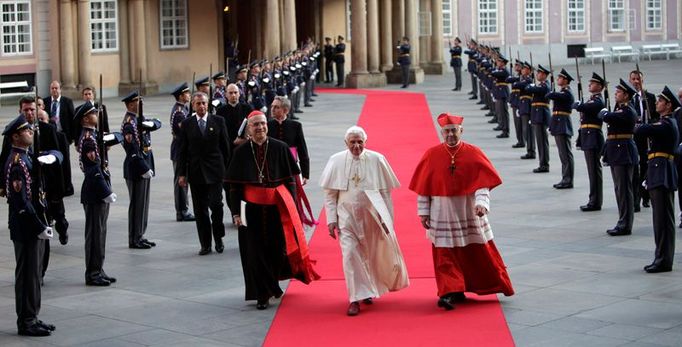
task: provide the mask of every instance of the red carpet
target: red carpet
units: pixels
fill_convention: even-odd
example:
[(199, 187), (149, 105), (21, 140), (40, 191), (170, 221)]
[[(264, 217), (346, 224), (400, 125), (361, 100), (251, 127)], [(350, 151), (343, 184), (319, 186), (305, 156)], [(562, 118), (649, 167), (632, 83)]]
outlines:
[(398, 292), (388, 293), (375, 301), (374, 306), (361, 305), (361, 314), (350, 318), (344, 314), (349, 303), (342, 270), (341, 252), (337, 242), (328, 236), (324, 212), (310, 242), (311, 258), (317, 261), (316, 269), (323, 279), (308, 286), (296, 281), (290, 283), (264, 343), (268, 346), (466, 346), (514, 346), (513, 341), (496, 295), (478, 296), (469, 294), (469, 300), (452, 311), (446, 312), (436, 306), (437, 296), (431, 257), (430, 243), (416, 215), (416, 195), (407, 188), (415, 166), (425, 150), (439, 141), (424, 94), (400, 92), (355, 90), (327, 90), (332, 93), (365, 94), (366, 98), (358, 124), (368, 132), (367, 148), (384, 154), (401, 182), (401, 187), (393, 192), (396, 231), (410, 277), (410, 287)]

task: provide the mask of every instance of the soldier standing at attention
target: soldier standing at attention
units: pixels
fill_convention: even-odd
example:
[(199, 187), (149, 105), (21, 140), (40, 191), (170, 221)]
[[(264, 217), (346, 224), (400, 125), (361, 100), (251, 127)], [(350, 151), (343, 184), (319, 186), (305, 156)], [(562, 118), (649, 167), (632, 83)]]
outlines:
[(338, 43), (336, 45), (334, 49), (334, 55), (336, 66), (336, 74), (338, 80), (336, 86), (341, 88), (344, 84), (345, 78), (344, 70), (345, 58), (345, 52), (346, 46), (344, 42), (344, 39), (340, 34), (337, 39), (338, 39)]
[(550, 120), (549, 101), (545, 96), (550, 92), (550, 88), (547, 82), (547, 77), (551, 72), (538, 64), (537, 79), (537, 84), (532, 84), (526, 87), (526, 91), (532, 95), (530, 118), (531, 123), (535, 134), (538, 151), (539, 161), (539, 167), (533, 170), (534, 173), (544, 173), (549, 172), (549, 147), (547, 129)]
[(409, 37), (404, 36), (401, 41), (397, 47), (399, 54), (397, 61), (401, 68), (401, 78), (402, 84), (401, 88), (407, 88), (409, 84), (409, 71), (411, 63), (410, 52), (411, 48), (409, 42)]
[(333, 82), (334, 78), (333, 66), (334, 60), (334, 47), (331, 43), (332, 39), (329, 37), (325, 37), (324, 53), (325, 63), (325, 83), (329, 83)]
[(461, 40), (457, 36), (454, 41), (454, 45), (450, 49), (450, 53), (451, 57), (450, 66), (453, 68), (455, 77), (455, 87), (452, 91), (457, 91), (461, 90), (462, 81), (461, 80), (461, 72), (462, 62), (461, 57), (462, 53)]
[(178, 156), (180, 132), (182, 131), (180, 125), (189, 115), (189, 108), (188, 104), (191, 97), (189, 88), (186, 82), (175, 88), (172, 93), (176, 101), (171, 111), (170, 124), (171, 122), (172, 139), (170, 151), (170, 155), (173, 166), (174, 174), (174, 198), (176, 214), (176, 221), (180, 222), (185, 221), (194, 221), (195, 217), (189, 210), (188, 187), (181, 187), (178, 183), (178, 177), (177, 162)]
[(571, 138), (573, 134), (571, 119), (572, 106), (575, 100), (570, 88), (570, 84), (573, 79), (565, 69), (562, 69), (557, 78), (557, 85), (562, 89), (547, 94), (547, 98), (553, 101), (553, 109), (549, 127), (550, 133), (554, 136), (562, 166), (562, 177), (561, 181), (553, 186), (555, 189), (568, 189), (573, 188), (574, 166), (574, 162), (573, 155), (571, 151)]

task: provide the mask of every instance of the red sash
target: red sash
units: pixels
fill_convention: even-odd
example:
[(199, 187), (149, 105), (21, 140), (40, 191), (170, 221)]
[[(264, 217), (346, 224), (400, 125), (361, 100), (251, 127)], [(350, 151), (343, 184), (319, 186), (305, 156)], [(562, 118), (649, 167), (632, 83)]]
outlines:
[[(296, 197), (297, 195), (296, 204), (297, 210), (301, 219), (302, 223), (311, 226), (316, 226), (319, 222), (315, 220), (310, 203), (304, 190), (300, 177), (296, 175)], [(289, 147), (290, 150), (296, 161), (298, 161), (297, 147)]]
[(275, 188), (269, 188), (259, 187), (246, 184), (244, 191), (244, 197), (247, 202), (262, 205), (276, 205), (280, 214), (285, 240), (287, 254), (291, 268), (294, 277), (307, 284), (320, 278), (313, 268), (312, 262), (309, 258), (309, 252), (302, 224), (294, 201), (291, 195), (284, 185), (280, 185)]

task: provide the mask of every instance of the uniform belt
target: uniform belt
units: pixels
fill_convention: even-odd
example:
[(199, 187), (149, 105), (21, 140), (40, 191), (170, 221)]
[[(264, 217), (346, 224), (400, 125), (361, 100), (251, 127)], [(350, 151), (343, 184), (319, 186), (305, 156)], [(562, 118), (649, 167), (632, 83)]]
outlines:
[(142, 149), (144, 153), (147, 153), (151, 151), (152, 149), (152, 147), (150, 146), (145, 146), (147, 147), (143, 147)]
[(534, 107), (549, 107), (549, 104), (548, 103), (538, 102), (533, 102), (531, 105)]
[(615, 134), (611, 135), (607, 135), (607, 139), (609, 140), (624, 139), (631, 139), (634, 137), (633, 134)]
[(579, 127), (582, 128), (588, 128), (601, 129), (602, 127), (601, 125), (593, 124), (583, 124)]
[(511, 89), (511, 92), (516, 93), (520, 92), (520, 89)]
[(344, 55), (344, 53), (335, 53), (335, 55)]
[(669, 160), (673, 160), (674, 159), (674, 155), (663, 152), (655, 152), (653, 153), (649, 153), (647, 157), (650, 160), (659, 157), (665, 158)]
[(400, 54), (400, 57), (408, 57), (411, 55), (408, 53), (403, 53), (405, 54)]
[(521, 99), (532, 99), (532, 96), (524, 95), (520, 96)]
[(455, 58), (459, 58), (462, 56), (460, 55), (453, 55), (450, 57)]
[(498, 82), (497, 81), (496, 86), (506, 86), (510, 85), (510, 83), (502, 82)]
[(553, 110), (552, 115), (569, 116), (571, 115), (571, 112), (559, 111), (554, 111)]

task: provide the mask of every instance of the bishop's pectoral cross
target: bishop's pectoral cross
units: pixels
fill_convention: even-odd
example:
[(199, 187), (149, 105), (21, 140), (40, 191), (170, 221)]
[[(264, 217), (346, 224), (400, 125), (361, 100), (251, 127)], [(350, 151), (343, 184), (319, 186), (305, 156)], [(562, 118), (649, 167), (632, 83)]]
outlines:
[(449, 167), (450, 173), (452, 175), (453, 175), (456, 168), (454, 160), (455, 159), (451, 160), (451, 163)]
[(357, 171), (355, 174), (354, 172), (354, 176), (350, 179), (354, 182), (356, 188), (357, 186), (358, 188), (358, 183), (360, 182), (361, 178), (358, 174)]

